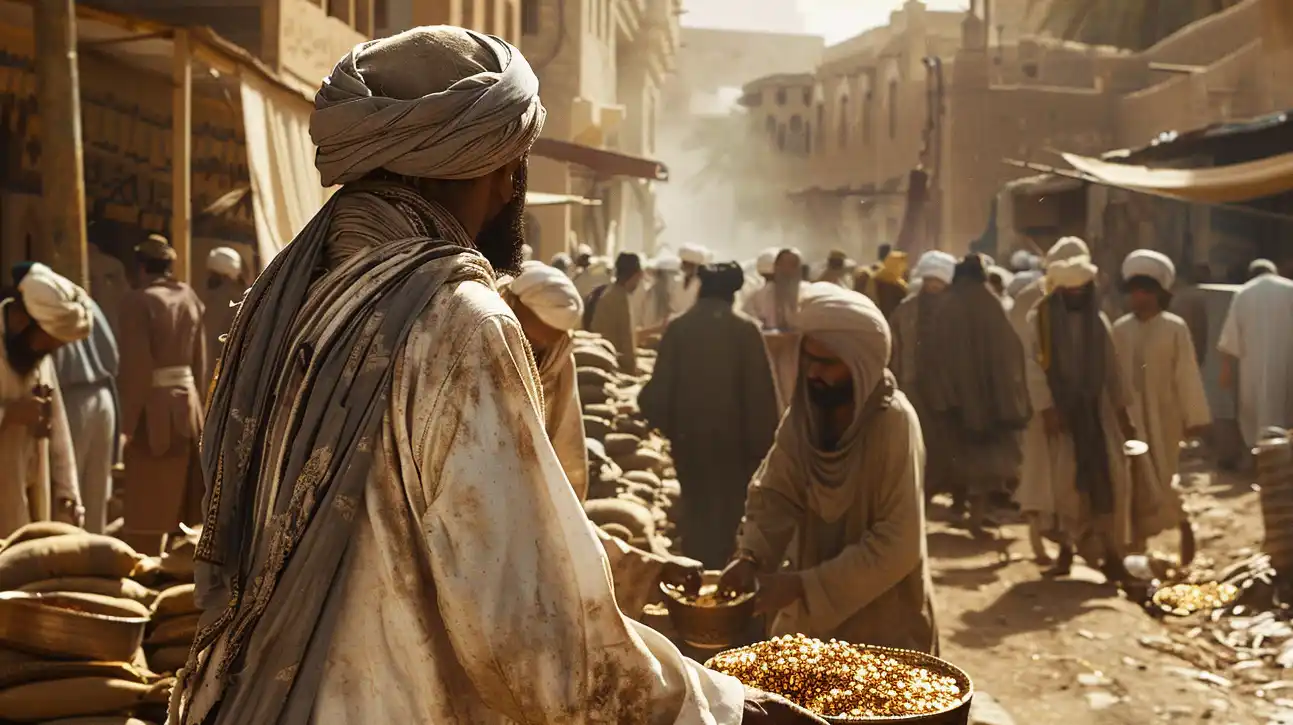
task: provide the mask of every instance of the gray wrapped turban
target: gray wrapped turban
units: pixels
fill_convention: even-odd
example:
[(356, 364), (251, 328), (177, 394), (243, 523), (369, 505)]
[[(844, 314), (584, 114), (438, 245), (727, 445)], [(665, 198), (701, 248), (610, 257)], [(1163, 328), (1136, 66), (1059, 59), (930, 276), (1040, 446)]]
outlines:
[(418, 27), (391, 37), (362, 43), (340, 60), (317, 94), (310, 122), (310, 136), (318, 148), (315, 162), (325, 186), (348, 183), (380, 168), (404, 176), (437, 179), (469, 179), (482, 177), (525, 155), (539, 135), (547, 114), (538, 97), (539, 80), (518, 49), (499, 38), (452, 26)]

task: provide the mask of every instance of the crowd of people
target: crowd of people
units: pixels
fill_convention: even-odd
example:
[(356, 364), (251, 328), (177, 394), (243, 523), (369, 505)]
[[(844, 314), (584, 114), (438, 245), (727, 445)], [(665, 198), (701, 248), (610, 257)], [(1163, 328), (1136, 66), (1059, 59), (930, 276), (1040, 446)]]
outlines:
[[(196, 600), (203, 612), (192, 658), (181, 674), (170, 716), (173, 724), (411, 722), (821, 723), (809, 712), (701, 666), (616, 604), (621, 577), (642, 576), (695, 588), (703, 570), (718, 570), (723, 591), (756, 592), (764, 636), (793, 633), (937, 653), (940, 640), (925, 535), (927, 506), (942, 493), (972, 535), (989, 538), (1002, 508), (1013, 505), (1029, 520), (1036, 555), (1052, 575), (1066, 575), (1079, 557), (1119, 582), (1125, 557), (1165, 530), (1191, 533), (1174, 487), (1182, 441), (1205, 434), (1210, 420), (1195, 329), (1171, 310), (1176, 273), (1170, 258), (1142, 249), (1126, 257), (1119, 290), (1103, 288), (1085, 242), (1063, 238), (1043, 256), (1015, 253), (1007, 270), (985, 256), (882, 250), (878, 263), (861, 267), (832, 252), (815, 282), (797, 249), (770, 249), (757, 258), (753, 282), (741, 266), (693, 245), (649, 261), (626, 251), (608, 265), (585, 247), (543, 263), (527, 259), (522, 226), (529, 150), (546, 119), (535, 75), (516, 47), (470, 30), (436, 26), (363, 43), (344, 56), (319, 91), (310, 128), (322, 183), (341, 188), (247, 289), (236, 250), (212, 251), (205, 298), (173, 276), (175, 251), (158, 236), (134, 248), (136, 271), (96, 277), (95, 298), (43, 265), (22, 265), (0, 310), (5, 342), (0, 369), (0, 537), (33, 520), (58, 519), (104, 531), (114, 462), (123, 459), (127, 483), (121, 537), (143, 550), (184, 524), (198, 524)], [(659, 354), (638, 398), (642, 416), (671, 441), (680, 486), (680, 556), (641, 551), (590, 523), (583, 508), (589, 468), (571, 340), (580, 328), (613, 342), (623, 374), (640, 375), (639, 347), (654, 344)], [(1293, 283), (1262, 265), (1236, 297), (1219, 342), (1250, 440), (1266, 425), (1287, 424), (1290, 345), (1276, 309), (1293, 309)], [(1121, 290), (1130, 312), (1111, 322), (1106, 298)]]

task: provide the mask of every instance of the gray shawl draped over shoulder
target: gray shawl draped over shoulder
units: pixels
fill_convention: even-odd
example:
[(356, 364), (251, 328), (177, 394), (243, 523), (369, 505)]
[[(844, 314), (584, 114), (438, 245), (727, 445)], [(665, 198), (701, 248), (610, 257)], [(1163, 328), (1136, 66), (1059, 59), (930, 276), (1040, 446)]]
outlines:
[[(338, 604), (337, 583), (345, 573), (349, 543), (363, 504), (365, 481), (373, 464), (392, 379), (392, 364), (420, 313), (443, 286), (470, 279), (493, 285), (493, 273), (454, 218), (407, 187), (392, 182), (357, 182), (342, 189), (274, 260), (249, 291), (231, 329), (213, 390), (200, 457), (207, 485), (207, 513), (197, 553), (197, 597), (203, 618), (172, 707), (171, 723), (298, 725), (310, 722)], [(340, 259), (333, 248), (349, 244), (357, 251)]]

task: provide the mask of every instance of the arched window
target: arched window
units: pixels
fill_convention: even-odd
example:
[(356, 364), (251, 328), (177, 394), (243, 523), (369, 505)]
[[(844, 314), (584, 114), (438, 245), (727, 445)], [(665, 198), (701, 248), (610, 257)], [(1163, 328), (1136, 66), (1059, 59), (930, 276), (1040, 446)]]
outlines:
[(777, 123), (776, 119), (772, 114), (766, 117), (765, 128), (770, 137), (776, 134)]
[(779, 106), (784, 106), (787, 101), (787, 91), (783, 88), (776, 90), (776, 104)]
[(863, 115), (862, 123), (863, 129), (863, 144), (870, 145), (873, 141), (874, 92), (868, 91), (864, 99), (863, 107), (862, 111)]
[(802, 95), (803, 101), (804, 106), (810, 106), (812, 102), (812, 97), (813, 93), (811, 88), (805, 88)]
[(804, 134), (804, 154), (811, 154), (813, 150), (812, 124), (806, 124)]
[(898, 80), (890, 80), (889, 87), (888, 101), (889, 107), (889, 135), (890, 139), (895, 139), (897, 135), (899, 114), (898, 111)]
[(840, 97), (839, 101), (838, 124), (837, 135), (838, 133), (837, 144), (839, 149), (846, 149), (848, 144), (849, 104), (849, 98), (847, 94)]
[(780, 125), (777, 130), (777, 144), (778, 150), (783, 151), (786, 149), (787, 134), (785, 125)]
[[(825, 117), (825, 104), (819, 101), (816, 107), (816, 124), (820, 134), (826, 128)], [(824, 150), (824, 141), (818, 145)]]
[(789, 138), (791, 150), (797, 153), (802, 153), (805, 149), (803, 143), (803, 120), (801, 116), (797, 114), (791, 117), (789, 124)]

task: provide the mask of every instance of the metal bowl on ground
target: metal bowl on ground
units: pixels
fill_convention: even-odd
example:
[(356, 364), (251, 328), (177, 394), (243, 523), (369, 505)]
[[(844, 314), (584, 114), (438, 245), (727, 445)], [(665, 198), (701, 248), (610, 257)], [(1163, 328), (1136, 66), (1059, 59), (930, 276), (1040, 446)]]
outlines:
[(149, 618), (132, 614), (93, 595), (69, 593), (50, 593), (38, 594), (12, 591), (0, 593), (0, 644), (20, 651), (58, 659), (90, 660), (106, 662), (130, 662), (141, 645)]
[(702, 576), (701, 601), (663, 583), (660, 586), (671, 622), (679, 638), (692, 647), (710, 650), (727, 648), (740, 641), (748, 630), (750, 621), (754, 615), (757, 592), (748, 593), (729, 601), (720, 600), (712, 603), (721, 572), (708, 571)]
[(910, 664), (919, 666), (955, 678), (962, 691), (960, 699), (955, 705), (938, 712), (916, 715), (862, 718), (824, 717), (827, 722), (845, 725), (904, 724), (915, 725), (968, 725), (974, 690), (973, 682), (968, 674), (945, 660), (925, 653), (891, 648), (859, 646), (860, 649), (882, 652), (897, 659), (903, 660)]

